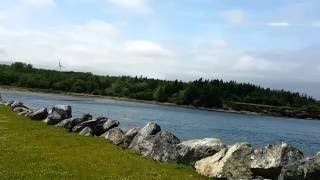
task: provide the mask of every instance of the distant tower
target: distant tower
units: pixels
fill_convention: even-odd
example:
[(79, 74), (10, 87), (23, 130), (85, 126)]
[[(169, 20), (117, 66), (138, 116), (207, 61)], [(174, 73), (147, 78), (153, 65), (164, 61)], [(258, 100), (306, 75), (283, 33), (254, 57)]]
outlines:
[(61, 71), (63, 67), (59, 59), (59, 65), (58, 63), (59, 69)]

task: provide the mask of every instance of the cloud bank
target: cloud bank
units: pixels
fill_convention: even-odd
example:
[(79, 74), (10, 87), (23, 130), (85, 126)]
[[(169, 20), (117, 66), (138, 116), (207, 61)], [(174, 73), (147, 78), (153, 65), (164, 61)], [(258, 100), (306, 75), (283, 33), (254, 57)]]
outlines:
[[(319, 88), (320, 62), (320, 40), (316, 37), (319, 26), (320, 16), (307, 14), (310, 9), (309, 5), (299, 4), (286, 5), (281, 8), (273, 7), (267, 15), (255, 9), (259, 7), (252, 8), (253, 4), (241, 7), (231, 6), (202, 6), (196, 1), (187, 1), (183, 4), (179, 1), (123, 0), (99, 0), (95, 1), (81, 0), (77, 1), (39, 0), (16, 0), (16, 4), (9, 0), (3, 0), (7, 2), (0, 4), (0, 61), (4, 62), (13, 61), (20, 61), (33, 64), (38, 67), (53, 69), (58, 69), (58, 60), (62, 62), (66, 70), (87, 71), (103, 75), (120, 75), (145, 76), (164, 79), (179, 79), (187, 81), (199, 78), (221, 79), (255, 83), (271, 87), (284, 88), (304, 92), (309, 92), (320, 98), (320, 94), (314, 91), (315, 87)], [(13, 4), (10, 8), (1, 7), (2, 4)], [(179, 11), (178, 7), (186, 9)]]
[(320, 73), (320, 62), (318, 61), (320, 46), (314, 46), (292, 51), (272, 50), (258, 51), (248, 52), (239, 50), (224, 41), (218, 40), (212, 40), (193, 43), (182, 50), (176, 49), (169, 45), (145, 40), (136, 40), (126, 39), (118, 28), (111, 23), (103, 21), (90, 21), (83, 25), (78, 25), (59, 28), (49, 32), (34, 30), (21, 30), (4, 28), (0, 28), (0, 39), (2, 40), (0, 44), (1, 51), (0, 61), (14, 60), (34, 64), (41, 67), (51, 68), (55, 69), (59, 60), (61, 60), (67, 70), (91, 71), (99, 74), (128, 75), (142, 75), (150, 77), (168, 79), (177, 79), (190, 80), (202, 77), (207, 78), (222, 78), (228, 80), (234, 80), (255, 82), (271, 82), (278, 83), (283, 81), (290, 82), (320, 82), (320, 78), (316, 75)]

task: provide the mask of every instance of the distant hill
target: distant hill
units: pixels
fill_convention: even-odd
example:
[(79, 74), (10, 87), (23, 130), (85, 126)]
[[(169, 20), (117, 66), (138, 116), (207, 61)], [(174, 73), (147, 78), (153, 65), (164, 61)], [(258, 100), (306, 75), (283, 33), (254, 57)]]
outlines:
[[(318, 113), (320, 108), (320, 104), (313, 98), (304, 94), (282, 90), (278, 90), (260, 87), (260, 86), (247, 83), (239, 83), (234, 81), (212, 80), (201, 78), (191, 82), (183, 82), (178, 80), (172, 81), (154, 79), (150, 79), (145, 77), (113, 76), (98, 76), (91, 73), (75, 72), (61, 72), (52, 70), (38, 69), (29, 64), (19, 63), (14, 63), (11, 65), (0, 65), (0, 85), (5, 85), (30, 88), (80, 93), (127, 98), (141, 100), (162, 102), (206, 108), (223, 108), (228, 109), (233, 102), (273, 106), (279, 107), (298, 108), (308, 111)], [(237, 105), (237, 109), (241, 111), (241, 106)]]

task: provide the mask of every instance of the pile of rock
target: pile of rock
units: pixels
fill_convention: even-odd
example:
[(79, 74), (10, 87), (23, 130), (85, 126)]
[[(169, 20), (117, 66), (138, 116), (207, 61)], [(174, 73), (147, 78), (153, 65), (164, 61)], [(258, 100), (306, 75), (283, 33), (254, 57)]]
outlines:
[(300, 161), (303, 157), (302, 152), (295, 148), (285, 143), (273, 145), (269, 145), (263, 149), (259, 150), (254, 150), (250, 144), (244, 143), (238, 143), (222, 150), (214, 155), (196, 162), (195, 167), (198, 173), (206, 176), (220, 178), (231, 178), (229, 179), (238, 178), (245, 179), (258, 178), (277, 179), (282, 173), (281, 171), (291, 164)]
[(77, 118), (72, 118), (72, 110), (71, 106), (63, 105), (54, 106), (49, 112), (46, 108), (35, 110), (30, 109), (21, 102), (17, 101), (5, 102), (0, 98), (0, 105), (10, 106), (13, 110), (19, 114), (30, 118), (31, 120), (42, 121), (50, 125), (66, 129), (69, 132), (77, 133), (83, 136), (90, 136), (103, 137), (108, 141), (122, 148), (129, 148), (135, 150), (144, 157), (150, 158), (158, 162), (171, 162), (193, 166), (198, 173), (202, 175), (215, 178), (230, 179), (278, 179), (282, 180), (305, 179), (320, 179), (320, 154), (310, 157), (304, 158), (303, 153), (294, 147), (284, 143), (266, 146), (264, 149), (256, 150), (248, 143), (239, 143), (228, 146), (222, 143), (219, 139), (210, 138), (190, 140), (181, 142), (173, 133), (163, 130), (156, 122), (150, 122), (142, 128), (134, 128), (127, 130), (119, 128), (120, 122), (106, 117), (93, 117), (89, 114), (85, 114), (81, 117)]

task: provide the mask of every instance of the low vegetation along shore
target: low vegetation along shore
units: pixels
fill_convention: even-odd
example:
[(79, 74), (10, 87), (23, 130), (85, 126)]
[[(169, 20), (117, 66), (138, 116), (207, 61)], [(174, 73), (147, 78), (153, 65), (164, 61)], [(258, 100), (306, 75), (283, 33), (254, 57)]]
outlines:
[(138, 101), (162, 103), (172, 105), (178, 105), (186, 107), (197, 108), (205, 110), (223, 111), (248, 114), (256, 114), (307, 119), (320, 119), (320, 102), (311, 97), (303, 94), (282, 90), (276, 90), (246, 83), (239, 83), (232, 81), (200, 79), (190, 82), (183, 82), (178, 80), (172, 81), (144, 78), (146, 77), (112, 76), (100, 76), (89, 73), (75, 72), (64, 72), (34, 68), (29, 64), (17, 63), (10, 65), (0, 65), (0, 85), (27, 88), (44, 92), (58, 92), (105, 96)]
[(67, 95), (81, 97), (87, 97), (104, 98), (116, 100), (134, 102), (151, 104), (155, 104), (169, 106), (173, 106), (194, 109), (202, 110), (206, 111), (225, 112), (230, 113), (250, 115), (255, 115), (270, 116), (279, 117), (296, 118), (310, 120), (320, 120), (320, 114), (316, 113), (311, 113), (301, 108), (296, 108), (273, 106), (263, 105), (246, 103), (234, 102), (226, 102), (223, 108), (211, 108), (197, 107), (190, 105), (180, 105), (172, 103), (159, 102), (155, 101), (149, 101), (143, 100), (133, 99), (122, 97), (106, 96), (89, 94), (83, 93), (67, 92), (63, 91), (51, 90), (32, 88), (16, 87), (14, 86), (0, 85), (0, 89), (9, 91), (30, 92), (35, 92), (53, 94)]
[(269, 145), (262, 149), (255, 151), (249, 143), (237, 143), (233, 145), (225, 145), (218, 139), (210, 138), (190, 140), (181, 142), (174, 134), (163, 129), (155, 122), (150, 122), (142, 128), (134, 128), (126, 130), (119, 128), (120, 122), (106, 117), (92, 117), (89, 113), (77, 118), (72, 118), (72, 107), (67, 105), (57, 105), (48, 111), (47, 108), (37, 109), (30, 109), (20, 101), (6, 101), (0, 100), (0, 133), (1, 137), (0, 146), (0, 177), (7, 179), (41, 179), (46, 178), (63, 179), (67, 178), (102, 179), (202, 179), (206, 177), (229, 179), (278, 179), (282, 180), (291, 179), (310, 179), (314, 180), (320, 177), (320, 153), (310, 157), (305, 157), (299, 149), (285, 143)]

